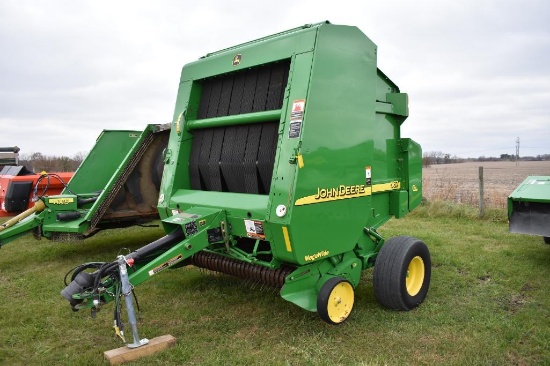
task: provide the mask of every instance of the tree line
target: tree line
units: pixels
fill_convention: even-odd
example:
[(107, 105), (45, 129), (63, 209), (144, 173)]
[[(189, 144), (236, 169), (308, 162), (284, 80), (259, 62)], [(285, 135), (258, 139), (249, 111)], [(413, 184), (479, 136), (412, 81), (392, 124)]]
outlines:
[(88, 154), (84, 152), (80, 152), (70, 157), (65, 156), (45, 155), (39, 152), (29, 154), (21, 154), (19, 158), (19, 164), (24, 166), (29, 170), (38, 173), (43, 171), (50, 172), (71, 172), (76, 170)]
[[(423, 166), (426, 167), (437, 164), (445, 164), (462, 163), (468, 161), (516, 161), (516, 155), (502, 154), (498, 157), (491, 157), (481, 156), (477, 158), (460, 158), (455, 155), (451, 156), (451, 154), (444, 153), (440, 151), (431, 151), (427, 152), (424, 152), (422, 158)], [(518, 157), (517, 160), (524, 161), (545, 161), (550, 160), (550, 154), (541, 154), (543, 155), (531, 156), (526, 156)]]
[[(65, 156), (45, 155), (39, 152), (28, 154), (21, 154), (19, 157), (19, 164), (24, 166), (29, 170), (37, 173), (42, 171), (51, 172), (70, 172), (76, 170), (87, 156), (87, 152), (80, 152), (70, 157)], [(460, 163), (468, 161), (515, 161), (515, 155), (505, 154), (501, 154), (500, 157), (489, 157), (481, 156), (477, 158), (463, 158), (439, 151), (429, 151), (423, 153), (422, 162), (425, 167), (438, 164), (447, 164)], [(517, 159), (524, 161), (533, 161), (550, 160), (550, 154), (543, 154), (535, 156), (524, 156)]]

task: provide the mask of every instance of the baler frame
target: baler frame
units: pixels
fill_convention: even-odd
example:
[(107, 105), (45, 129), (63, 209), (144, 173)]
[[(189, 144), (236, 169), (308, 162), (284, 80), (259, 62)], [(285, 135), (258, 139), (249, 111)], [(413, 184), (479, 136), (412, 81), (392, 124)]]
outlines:
[[(358, 284), (363, 270), (374, 266), (374, 292), (381, 304), (394, 309), (410, 310), (422, 302), (427, 295), (431, 273), (431, 261), (428, 247), (421, 240), (404, 236), (385, 240), (376, 229), (392, 218), (401, 218), (420, 204), (422, 197), (421, 147), (411, 139), (401, 137), (400, 126), (408, 115), (408, 98), (376, 65), (377, 46), (355, 27), (339, 26), (323, 22), (301, 27), (209, 54), (183, 67), (168, 146), (164, 154), (164, 169), (158, 208), (166, 236), (125, 256), (125, 262), (135, 270), (127, 276), (134, 287), (166, 269), (192, 265), (259, 281), (280, 289), (283, 298), (309, 311), (316, 311), (327, 323), (340, 324), (350, 315), (354, 300), (353, 291)], [(63, 293), (74, 309), (98, 309), (104, 304), (117, 299), (113, 295), (120, 279), (117, 262), (106, 263), (90, 274), (86, 265), (77, 267)]]

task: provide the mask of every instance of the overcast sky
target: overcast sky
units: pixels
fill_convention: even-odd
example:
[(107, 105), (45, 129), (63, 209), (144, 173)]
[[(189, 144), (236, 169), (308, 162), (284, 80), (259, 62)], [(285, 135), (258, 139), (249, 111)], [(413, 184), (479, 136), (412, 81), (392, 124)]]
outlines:
[(0, 0), (0, 146), (19, 146), (23, 154), (38, 153), (69, 156), (90, 150), (101, 131), (114, 129), (143, 130), (148, 123), (169, 123), (173, 114), (181, 67), (207, 53), (306, 24), (328, 20), (332, 23), (357, 26), (378, 45), (378, 67), (409, 95), (410, 116), (402, 127), (402, 137), (411, 137), (421, 144), (424, 152), (439, 151), (462, 157), (497, 156), (504, 153), (515, 154), (516, 138), (520, 138), (520, 156), (550, 154), (550, 0), (462, 0), (452, 1), (430, 0), (389, 0), (325, 1), (313, 0), (241, 1), (204, 0), (200, 1), (163, 0), (149, 1)]

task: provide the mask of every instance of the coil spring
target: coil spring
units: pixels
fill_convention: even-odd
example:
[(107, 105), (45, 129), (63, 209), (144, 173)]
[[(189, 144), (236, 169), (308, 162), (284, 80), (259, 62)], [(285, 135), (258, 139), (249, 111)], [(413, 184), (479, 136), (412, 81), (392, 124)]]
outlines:
[(192, 264), (199, 268), (203, 268), (231, 275), (246, 280), (254, 280), (271, 287), (282, 288), (286, 278), (293, 270), (293, 268), (287, 267), (282, 267), (278, 269), (272, 269), (261, 265), (245, 262), (235, 259), (222, 256), (217, 254), (204, 252), (199, 252), (192, 257)]

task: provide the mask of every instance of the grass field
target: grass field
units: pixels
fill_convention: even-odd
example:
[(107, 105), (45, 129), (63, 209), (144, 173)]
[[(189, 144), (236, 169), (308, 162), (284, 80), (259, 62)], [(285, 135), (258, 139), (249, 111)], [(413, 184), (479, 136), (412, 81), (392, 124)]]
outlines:
[[(186, 268), (166, 271), (136, 289), (141, 311), (140, 336), (152, 338), (169, 333), (178, 339), (175, 347), (133, 363), (137, 365), (382, 365), (550, 365), (550, 286), (550, 247), (537, 237), (509, 233), (504, 210), (491, 210), (484, 219), (477, 219), (475, 209), (448, 204), (433, 204), (417, 210), (403, 219), (390, 221), (380, 229), (386, 237), (404, 234), (420, 238), (429, 245), (432, 256), (432, 280), (427, 300), (418, 308), (409, 312), (397, 312), (382, 308), (375, 300), (372, 285), (372, 270), (365, 271), (356, 292), (356, 303), (350, 318), (341, 326), (329, 326), (315, 315), (285, 301), (272, 291), (228, 276)], [(60, 294), (65, 273), (78, 264), (93, 260), (112, 260), (126, 248), (135, 249), (163, 235), (161, 229), (136, 227), (101, 233), (80, 243), (60, 243), (24, 237), (0, 249), (0, 365), (104, 365), (103, 352), (123, 345), (115, 339), (112, 327), (112, 304), (107, 305), (93, 320), (88, 312), (73, 312)]]

